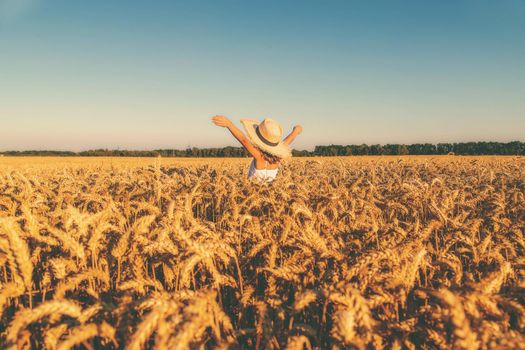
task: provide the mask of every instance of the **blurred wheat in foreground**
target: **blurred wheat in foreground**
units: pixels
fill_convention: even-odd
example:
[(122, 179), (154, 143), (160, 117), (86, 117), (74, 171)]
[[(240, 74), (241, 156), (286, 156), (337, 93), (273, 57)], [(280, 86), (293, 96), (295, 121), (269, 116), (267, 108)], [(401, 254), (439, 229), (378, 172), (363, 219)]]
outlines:
[(246, 160), (186, 161), (147, 160), (121, 161), (78, 160), (13, 161), (6, 158), (0, 162), (0, 348), (7, 349), (348, 349), (525, 349), (525, 158), (510, 157), (366, 158), (299, 159), (287, 163), (274, 185), (253, 185), (246, 181)]

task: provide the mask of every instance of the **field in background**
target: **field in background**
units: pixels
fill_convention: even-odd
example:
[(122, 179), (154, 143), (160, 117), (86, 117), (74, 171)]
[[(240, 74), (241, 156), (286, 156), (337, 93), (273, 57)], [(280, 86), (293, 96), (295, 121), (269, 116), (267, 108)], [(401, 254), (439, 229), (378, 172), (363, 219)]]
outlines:
[[(76, 167), (100, 168), (123, 167), (127, 168), (134, 167), (154, 166), (158, 165), (163, 166), (190, 166), (210, 164), (219, 165), (244, 164), (248, 165), (252, 158), (187, 158), (165, 157), (155, 157), (151, 158), (143, 157), (0, 157), (0, 169), (7, 169), (20, 168), (27, 169), (52, 168), (63, 167), (67, 168)], [(303, 157), (293, 158), (293, 162), (298, 163), (315, 160), (319, 161), (324, 160), (335, 160), (361, 164), (373, 161), (389, 162), (399, 160), (409, 161), (414, 160), (474, 160), (477, 162), (495, 161), (509, 159), (525, 159), (523, 156), (458, 156), (436, 155), (417, 155), (415, 156), (353, 156), (331, 157)]]
[(162, 166), (179, 165), (191, 165), (206, 164), (212, 162), (216, 164), (237, 162), (242, 163), (249, 163), (249, 158), (176, 158), (156, 157), (152, 158), (138, 157), (4, 157), (0, 159), (0, 167), (32, 168), (49, 167), (47, 168), (66, 167), (81, 167), (85, 166), (90, 168), (97, 167), (107, 168), (112, 166), (119, 167), (141, 167), (159, 164)]
[(0, 348), (97, 349), (203, 348), (308, 349), (392, 349), (519, 349), (525, 344), (525, 157), (379, 156), (375, 157), (307, 158), (288, 161), (273, 185), (256, 185), (245, 180), (249, 159), (119, 158), (0, 158)]

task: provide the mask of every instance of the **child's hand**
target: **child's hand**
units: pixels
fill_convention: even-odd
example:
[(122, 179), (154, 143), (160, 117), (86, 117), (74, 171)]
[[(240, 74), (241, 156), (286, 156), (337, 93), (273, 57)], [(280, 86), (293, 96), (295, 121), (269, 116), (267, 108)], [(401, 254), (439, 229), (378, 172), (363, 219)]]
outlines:
[(213, 123), (218, 126), (225, 127), (229, 127), (233, 124), (232, 123), (227, 117), (219, 115), (212, 117), (212, 119)]
[(297, 125), (295, 127), (294, 125), (293, 131), (297, 134), (303, 133), (302, 132), (303, 128), (301, 127), (303, 126)]

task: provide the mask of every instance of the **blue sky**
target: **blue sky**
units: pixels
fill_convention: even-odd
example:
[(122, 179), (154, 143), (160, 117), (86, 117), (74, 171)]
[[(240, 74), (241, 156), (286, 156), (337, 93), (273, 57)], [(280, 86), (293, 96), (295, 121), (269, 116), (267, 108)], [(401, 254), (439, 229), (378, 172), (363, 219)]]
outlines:
[(316, 144), (393, 143), (524, 140), (525, 128), (525, 1), (452, 0), (434, 1), (330, 1), (258, 1), (240, 0), (234, 1), (0, 0), (0, 149), (58, 149), (79, 150), (95, 148), (147, 149), (222, 146), (235, 144), (233, 138), (210, 122), (211, 115), (224, 114), (236, 121), (242, 117), (277, 119), (287, 131), (295, 124), (302, 124), (305, 130), (294, 147), (311, 149)]

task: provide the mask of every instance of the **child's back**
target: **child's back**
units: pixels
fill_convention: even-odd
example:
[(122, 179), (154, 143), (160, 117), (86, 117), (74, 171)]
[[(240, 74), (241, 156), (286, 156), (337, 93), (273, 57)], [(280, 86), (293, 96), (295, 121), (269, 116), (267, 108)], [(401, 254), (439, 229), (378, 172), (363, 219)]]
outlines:
[(250, 167), (248, 173), (248, 178), (262, 181), (266, 181), (270, 182), (274, 180), (276, 177), (278, 173), (279, 168), (269, 169), (266, 167), (263, 169), (257, 169), (256, 167), (256, 163), (255, 159), (253, 159), (250, 165)]

